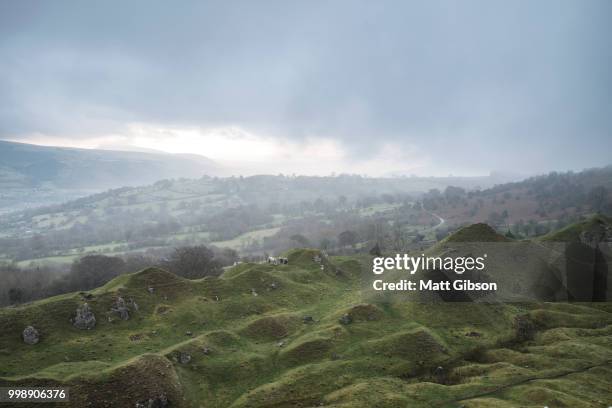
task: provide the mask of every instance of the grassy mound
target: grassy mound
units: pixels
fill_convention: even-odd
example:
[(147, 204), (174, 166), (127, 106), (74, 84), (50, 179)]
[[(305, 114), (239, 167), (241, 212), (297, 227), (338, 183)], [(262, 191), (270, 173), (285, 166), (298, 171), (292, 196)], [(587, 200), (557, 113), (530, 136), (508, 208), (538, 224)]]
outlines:
[(348, 309), (347, 313), (354, 322), (367, 321), (376, 321), (381, 319), (384, 314), (382, 310), (376, 306), (371, 304), (360, 304)]
[[(86, 406), (87, 401), (95, 401), (97, 406), (135, 406), (137, 401), (164, 395), (175, 407), (288, 407), (325, 405), (333, 407), (478, 406), (598, 406), (599, 402), (612, 400), (610, 381), (612, 370), (612, 306), (608, 303), (457, 304), (400, 302), (394, 303), (364, 303), (359, 276), (368, 259), (357, 257), (312, 258), (322, 255), (316, 250), (296, 250), (288, 252), (289, 265), (240, 264), (217, 278), (186, 280), (155, 268), (120, 277), (87, 294), (72, 293), (13, 308), (0, 309), (0, 385), (70, 385), (72, 402), (61, 406)], [(78, 306), (88, 302), (98, 322), (93, 330), (79, 330), (69, 321)], [(118, 295), (139, 305), (130, 309), (130, 320), (119, 320), (111, 309)], [(492, 239), (490, 227), (467, 228), (454, 239)], [(42, 335), (37, 345), (26, 345), (20, 337), (24, 327), (34, 325)], [(515, 316), (526, 316), (534, 327), (530, 336), (516, 336)], [(351, 319), (339, 321), (347, 313)]]
[(508, 242), (512, 240), (498, 233), (490, 226), (484, 223), (477, 223), (460, 229), (449, 236), (443, 241), (448, 242)]
[(569, 225), (557, 231), (554, 231), (539, 239), (542, 241), (559, 242), (578, 242), (582, 233), (587, 232), (598, 232), (602, 230), (612, 230), (612, 218), (599, 214), (590, 217), (583, 221)]
[(299, 319), (297, 316), (285, 315), (278, 315), (276, 316), (262, 317), (249, 324), (241, 333), (246, 336), (251, 338), (263, 340), (276, 340), (288, 336), (291, 332), (295, 330), (299, 323)]

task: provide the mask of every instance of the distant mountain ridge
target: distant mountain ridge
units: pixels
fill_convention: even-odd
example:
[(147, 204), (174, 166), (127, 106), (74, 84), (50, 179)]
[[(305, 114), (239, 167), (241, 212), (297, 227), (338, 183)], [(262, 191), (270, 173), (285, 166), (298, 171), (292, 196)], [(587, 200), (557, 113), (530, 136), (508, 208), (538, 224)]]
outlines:
[(178, 178), (198, 178), (204, 175), (214, 175), (221, 169), (215, 162), (203, 156), (188, 154), (171, 154), (159, 152), (146, 152), (88, 149), (42, 146), (0, 140), (0, 213), (63, 202), (112, 188), (150, 184), (161, 179)]
[(149, 184), (164, 178), (192, 178), (213, 173), (217, 170), (216, 164), (206, 157), (194, 155), (177, 155), (162, 153), (148, 153), (129, 151), (86, 149), (41, 146), (14, 142), (0, 141), (0, 186), (9, 186), (41, 187), (45, 186), (68, 189), (105, 189), (131, 185)]

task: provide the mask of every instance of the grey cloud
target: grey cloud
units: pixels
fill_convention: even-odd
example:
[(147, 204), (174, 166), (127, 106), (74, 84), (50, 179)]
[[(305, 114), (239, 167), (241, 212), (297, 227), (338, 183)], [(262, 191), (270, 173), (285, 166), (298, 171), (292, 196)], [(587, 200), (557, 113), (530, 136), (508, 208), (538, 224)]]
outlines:
[(383, 142), (415, 147), (459, 172), (490, 169), (536, 171), (586, 167), (610, 163), (612, 142), (612, 3), (604, 1), (472, 2), (355, 1), (319, 2), (111, 2), (4, 2), (0, 3), (0, 137), (15, 138), (38, 132), (80, 138), (117, 130), (132, 121), (204, 126), (239, 125), (257, 132), (290, 138), (320, 136), (339, 139), (357, 160), (368, 157)]

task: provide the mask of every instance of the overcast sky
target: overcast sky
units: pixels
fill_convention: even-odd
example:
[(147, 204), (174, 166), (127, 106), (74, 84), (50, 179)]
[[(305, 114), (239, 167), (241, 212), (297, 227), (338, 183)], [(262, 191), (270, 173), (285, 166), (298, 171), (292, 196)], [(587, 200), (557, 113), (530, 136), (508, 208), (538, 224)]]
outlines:
[(0, 1), (0, 139), (52, 145), (112, 148), (141, 148), (201, 154), (244, 172), (328, 174), (333, 171), (381, 174), (400, 172), (424, 175), (474, 175), (496, 170), (527, 174), (612, 164), (612, 1), (397, 1), (248, 1), (242, 2), (168, 1)]

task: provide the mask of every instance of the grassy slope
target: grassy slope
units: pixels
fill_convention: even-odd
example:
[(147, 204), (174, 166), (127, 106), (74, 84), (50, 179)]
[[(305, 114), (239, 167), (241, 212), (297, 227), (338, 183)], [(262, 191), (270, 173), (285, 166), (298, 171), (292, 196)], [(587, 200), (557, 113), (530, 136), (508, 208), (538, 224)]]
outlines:
[(583, 221), (569, 225), (557, 231), (554, 231), (540, 238), (541, 241), (564, 242), (572, 242), (579, 241), (581, 233), (587, 230), (592, 230), (601, 226), (605, 226), (609, 227), (612, 226), (612, 218), (601, 214), (592, 216)]
[[(118, 278), (91, 293), (95, 296), (89, 301), (99, 322), (93, 331), (81, 331), (73, 328), (68, 320), (82, 300), (79, 294), (64, 295), (16, 308), (0, 309), (0, 383), (35, 384), (66, 382), (71, 386), (72, 406), (84, 406), (86, 401), (97, 400), (97, 406), (134, 406), (135, 401), (164, 391), (178, 407), (287, 407), (320, 405), (339, 407), (406, 406), (601, 406), (612, 401), (610, 382), (612, 371), (612, 306), (608, 304), (422, 304), (416, 303), (362, 304), (359, 277), (361, 266), (358, 258), (335, 257), (323, 270), (311, 260), (316, 251), (296, 250), (289, 254), (290, 265), (279, 266), (240, 264), (219, 278), (188, 281), (153, 268)], [(518, 342), (511, 325), (516, 314), (528, 314), (539, 330), (534, 340)], [(108, 311), (116, 295), (134, 299), (140, 307), (129, 321), (119, 321)], [(41, 342), (34, 346), (25, 345), (20, 338), (21, 330), (31, 323), (41, 331)], [(193, 358), (188, 364), (178, 363), (177, 352), (189, 352)], [(337, 319), (350, 312), (355, 322), (342, 326)], [(438, 365), (445, 367), (444, 377), (432, 375)], [(305, 325), (301, 317), (311, 315), (316, 322)], [(156, 288), (152, 295), (147, 292), (149, 286)], [(474, 331), (480, 336), (465, 336)]]

